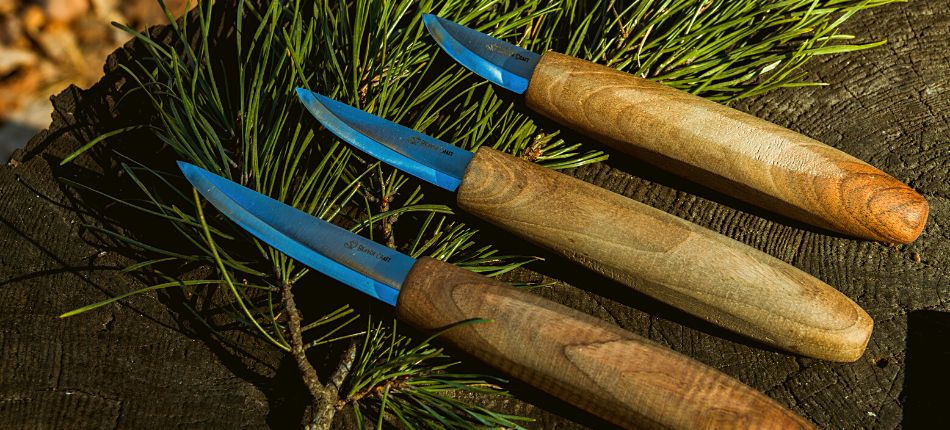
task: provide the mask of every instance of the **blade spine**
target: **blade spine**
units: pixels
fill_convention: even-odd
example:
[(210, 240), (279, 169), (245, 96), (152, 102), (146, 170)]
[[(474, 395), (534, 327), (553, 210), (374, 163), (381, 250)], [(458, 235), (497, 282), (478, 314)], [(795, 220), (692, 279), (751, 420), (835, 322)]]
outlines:
[[(462, 26), (462, 25), (433, 14), (426, 14), (434, 17), (438, 21), (448, 21), (476, 32), (480, 33), (485, 36), (489, 37), (499, 42), (530, 53), (540, 57), (542, 54), (529, 50), (518, 45), (498, 38), (494, 36), (469, 27)], [(497, 65), (481, 54), (476, 51), (470, 49), (459, 41), (458, 43), (465, 47), (470, 52), (474, 53), (488, 63), (500, 68), (505, 69), (501, 66)], [(448, 34), (452, 34), (448, 30), (444, 30)], [(459, 39), (453, 39), (457, 41)]]
[[(367, 285), (336, 277), (328, 272), (336, 272), (342, 269), (370, 282), (371, 286), (377, 285), (392, 289), (394, 301), (399, 294), (401, 285), (416, 260), (410, 256), (377, 243), (334, 224), (309, 214), (282, 202), (193, 165), (179, 161), (179, 165), (189, 165), (192, 171), (198, 175), (197, 184), (183, 167), (184, 175), (200, 194), (226, 217), (243, 229), (264, 242), (269, 246), (313, 269), (353, 288), (387, 303), (395, 304), (379, 294), (374, 294), (366, 290)], [(314, 224), (316, 228), (330, 229), (335, 230), (335, 234), (342, 234), (368, 246), (385, 248), (389, 252), (396, 254), (408, 264), (402, 280), (396, 279), (391, 283), (384, 278), (365, 273), (363, 268), (352, 267), (344, 261), (340, 261), (317, 247), (282, 230), (264, 218), (256, 214), (254, 210), (241, 203), (243, 199), (233, 195), (216, 183), (216, 179), (228, 182), (252, 194), (254, 198), (261, 198), (285, 210), (290, 210), (298, 212)], [(275, 244), (282, 241), (311, 253), (337, 267), (329, 267), (325, 264), (318, 268), (304, 262), (309, 256), (298, 257), (289, 254), (297, 254), (297, 250), (289, 250)]]
[[(426, 14), (431, 20), (424, 19), (427, 29), (441, 49), (458, 63), (478, 76), (517, 94), (524, 94), (527, 90), (541, 56), (540, 54), (503, 40), (496, 37), (433, 14)], [(449, 29), (457, 27), (462, 31), (472, 32), (480, 36), (491, 40), (494, 45), (504, 47), (516, 53), (526, 55), (530, 66), (530, 70), (523, 70), (519, 68), (506, 67), (501, 63), (497, 63), (490, 57), (465, 43)], [(436, 26), (430, 26), (430, 20)]]
[[(467, 172), (475, 153), (391, 121), (321, 94), (302, 88), (298, 88), (298, 95), (311, 114), (329, 131), (343, 142), (355, 147), (362, 152), (412, 176), (451, 192), (456, 192)], [(412, 139), (416, 139), (430, 148), (423, 149), (410, 147)]]
[[(337, 119), (339, 123), (342, 123), (355, 133), (359, 134), (373, 141), (392, 152), (444, 175), (453, 177), (455, 176), (450, 173), (432, 166), (422, 161), (418, 160), (409, 154), (403, 153), (395, 150), (389, 145), (371, 137), (357, 128), (350, 124), (351, 123), (335, 113), (324, 105), (328, 113)], [(409, 127), (390, 121), (391, 123), (423, 135), (426, 135)], [(338, 139), (352, 146), (358, 146), (347, 140), (334, 132)], [(367, 150), (360, 148), (362, 152), (366, 153), (378, 159), (381, 158)], [(450, 147), (466, 151), (465, 149), (446, 143)], [(426, 136), (444, 143), (445, 142), (431, 136)], [(320, 121), (323, 126), (330, 129), (323, 121)], [(319, 96), (319, 93), (313, 93)], [(369, 112), (363, 112), (372, 115)], [(377, 117), (384, 120), (383, 117)]]

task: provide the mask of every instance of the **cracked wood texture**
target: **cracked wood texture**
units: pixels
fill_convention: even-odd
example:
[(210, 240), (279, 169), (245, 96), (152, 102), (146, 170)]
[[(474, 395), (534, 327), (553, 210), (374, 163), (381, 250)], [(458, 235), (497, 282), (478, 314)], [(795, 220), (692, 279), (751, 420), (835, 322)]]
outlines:
[(400, 319), (427, 331), (434, 332), (464, 321), (478, 318), (488, 320), (447, 330), (439, 339), (542, 390), (620, 426), (631, 428), (658, 429), (707, 429), (720, 428), (743, 429), (812, 429), (811, 425), (766, 396), (726, 375), (664, 347), (586, 314), (455, 266), (424, 256), (415, 264), (404, 282), (398, 302), (397, 313)]
[(468, 167), (457, 193), (458, 204), (466, 211), (570, 259), (578, 264), (706, 321), (777, 348), (814, 358), (842, 362), (856, 361), (864, 352), (873, 324), (866, 312), (837, 290), (786, 263), (742, 243), (618, 194), (484, 146), (478, 150)]
[[(873, 50), (817, 59), (806, 66), (812, 79), (829, 82), (831, 86), (778, 91), (734, 106), (741, 110), (812, 137), (878, 167), (921, 193), (930, 202), (930, 219), (920, 237), (910, 245), (892, 246), (831, 235), (764, 212), (616, 153), (605, 163), (573, 170), (574, 176), (683, 218), (764, 251), (832, 285), (866, 309), (876, 324), (864, 356), (855, 363), (841, 364), (798, 357), (754, 345), (643, 296), (637, 296), (553, 256), (516, 276), (524, 279), (557, 281), (555, 286), (534, 292), (664, 345), (734, 377), (823, 428), (862, 429), (931, 428), (946, 421), (950, 319), (950, 17), (950, 2), (931, 0), (861, 11), (845, 24), (844, 32), (862, 35), (862, 42), (888, 38), (888, 45)], [(235, 428), (290, 427), (300, 422), (307, 399), (293, 360), (243, 335), (230, 333), (231, 344), (223, 343), (191, 315), (194, 298), (175, 293), (149, 294), (75, 318), (60, 321), (55, 315), (145, 285), (112, 269), (128, 264), (128, 259), (94, 245), (78, 224), (97, 222), (76, 208), (68, 190), (56, 179), (90, 172), (57, 167), (60, 159), (96, 135), (112, 129), (116, 101), (132, 88), (115, 70), (119, 57), (139, 54), (121, 51), (107, 63), (104, 80), (86, 92), (72, 88), (54, 98), (53, 123), (0, 170), (0, 355), (0, 428)], [(610, 428), (607, 424), (515, 382), (511, 387), (517, 399), (477, 398), (488, 407), (537, 418), (527, 427), (549, 429)], [(129, 150), (139, 140), (116, 140), (115, 145)], [(95, 169), (88, 157), (81, 157), (79, 167)], [(476, 224), (488, 234), (491, 224)]]

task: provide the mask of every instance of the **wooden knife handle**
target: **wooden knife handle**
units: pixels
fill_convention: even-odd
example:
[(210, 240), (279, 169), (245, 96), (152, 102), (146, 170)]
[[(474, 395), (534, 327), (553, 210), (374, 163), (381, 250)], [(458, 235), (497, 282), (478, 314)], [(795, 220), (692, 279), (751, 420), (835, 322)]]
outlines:
[(457, 199), (460, 207), (503, 228), (565, 256), (592, 270), (712, 323), (781, 349), (816, 358), (844, 362), (855, 361), (863, 354), (874, 322), (862, 308), (834, 288), (786, 263), (739, 242), (659, 210), (590, 184), (482, 146), (476, 153), (458, 189)]
[(761, 393), (718, 371), (657, 344), (585, 314), (457, 267), (427, 257), (418, 260), (402, 286), (397, 305), (398, 318), (424, 330), (433, 331), (467, 319), (483, 318), (491, 321), (452, 328), (438, 338), (534, 386), (618, 425), (639, 428), (769, 428), (798, 429), (811, 428), (810, 424)]
[(596, 138), (609, 146), (650, 162), (676, 174), (752, 204), (813, 225), (862, 238), (886, 242), (909, 243), (919, 236), (927, 220), (928, 204), (922, 196), (898, 180), (850, 155), (785, 128), (703, 98), (603, 66), (554, 52), (547, 52), (541, 57), (525, 94), (528, 106), (559, 123)]

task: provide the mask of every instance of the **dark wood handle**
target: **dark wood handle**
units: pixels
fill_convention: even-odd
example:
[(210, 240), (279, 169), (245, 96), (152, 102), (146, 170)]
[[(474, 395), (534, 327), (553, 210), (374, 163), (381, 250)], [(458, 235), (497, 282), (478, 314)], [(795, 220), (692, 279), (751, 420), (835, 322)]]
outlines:
[(862, 356), (874, 323), (864, 310), (834, 288), (786, 263), (744, 244), (651, 207), (587, 183), (483, 146), (477, 151), (458, 190), (457, 198), (459, 206), (480, 217), (577, 262), (584, 266), (664, 302), (718, 325), (775, 347), (807, 356), (833, 361), (850, 362)]
[(577, 311), (454, 266), (429, 258), (422, 258), (416, 263), (402, 286), (397, 305), (399, 318), (423, 330), (434, 331), (467, 319), (484, 318), (491, 321), (452, 328), (438, 338), (534, 386), (618, 425), (639, 428), (767, 428), (798, 429), (811, 428), (810, 424), (761, 393), (718, 371), (650, 341)]
[(525, 96), (529, 107), (556, 121), (593, 137), (614, 148), (653, 163), (674, 173), (747, 202), (813, 225), (862, 238), (886, 242), (909, 243), (919, 236), (927, 220), (928, 206), (926, 200), (911, 188), (883, 172), (850, 155), (790, 130), (700, 97), (603, 66), (554, 52), (548, 52), (543, 55), (534, 72)]

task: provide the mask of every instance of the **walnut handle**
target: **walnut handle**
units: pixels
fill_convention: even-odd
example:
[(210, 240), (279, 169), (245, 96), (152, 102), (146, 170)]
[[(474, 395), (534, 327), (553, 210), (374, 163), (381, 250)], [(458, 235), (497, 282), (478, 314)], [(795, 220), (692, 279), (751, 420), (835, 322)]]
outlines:
[(557, 122), (596, 138), (609, 146), (650, 162), (676, 174), (747, 202), (812, 225), (862, 238), (886, 242), (909, 243), (918, 237), (926, 222), (929, 206), (923, 197), (903, 183), (858, 159), (815, 140), (774, 124), (703, 98), (603, 66), (554, 52), (546, 52), (540, 59), (525, 94), (527, 106)]
[(812, 428), (810, 424), (761, 393), (718, 371), (662, 346), (580, 312), (446, 263), (424, 257), (411, 270), (401, 289), (397, 305), (398, 318), (424, 330), (434, 331), (467, 319), (484, 318), (491, 321), (450, 328), (439, 339), (538, 388), (616, 424), (626, 427), (699, 429), (704, 428), (753, 428), (796, 429)]
[(587, 183), (483, 146), (477, 151), (458, 189), (457, 200), (460, 207), (484, 219), (571, 259), (592, 270), (707, 321), (775, 347), (807, 356), (839, 362), (855, 361), (864, 353), (874, 322), (863, 309), (834, 288), (786, 263), (739, 242), (659, 210)]

